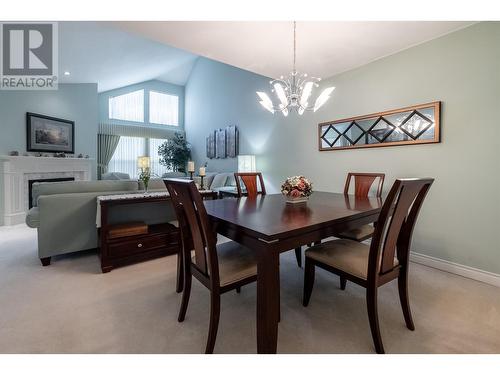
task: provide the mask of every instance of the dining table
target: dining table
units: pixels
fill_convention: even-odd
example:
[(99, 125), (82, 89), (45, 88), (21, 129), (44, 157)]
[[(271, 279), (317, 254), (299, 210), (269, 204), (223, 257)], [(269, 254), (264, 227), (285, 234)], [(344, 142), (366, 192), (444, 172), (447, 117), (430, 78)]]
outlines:
[(228, 198), (204, 202), (209, 219), (218, 233), (255, 251), (257, 264), (257, 311), (256, 315), (257, 333), (257, 353), (277, 353), (278, 325), (280, 318), (280, 290), (279, 257), (280, 253), (323, 240), (337, 233), (377, 221), (382, 205), (382, 199), (374, 197), (360, 198), (353, 195), (315, 191), (305, 203), (288, 203), (282, 194), (259, 195), (255, 198)]

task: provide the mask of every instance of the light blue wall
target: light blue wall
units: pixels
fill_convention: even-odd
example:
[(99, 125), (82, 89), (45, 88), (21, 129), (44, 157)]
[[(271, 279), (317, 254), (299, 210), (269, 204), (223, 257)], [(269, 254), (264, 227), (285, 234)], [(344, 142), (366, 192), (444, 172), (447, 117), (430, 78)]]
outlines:
[[(118, 124), (155, 127), (164, 129), (166, 128), (174, 130), (183, 130), (184, 126), (184, 87), (156, 80), (152, 80), (116, 89), (100, 93), (99, 94), (99, 122)], [(120, 95), (139, 90), (145, 89), (144, 98), (145, 112), (144, 123), (111, 119), (109, 119), (109, 98), (111, 97)], [(171, 126), (149, 123), (149, 91), (156, 91), (179, 96), (179, 126)]]
[[(500, 22), (484, 22), (384, 58), (359, 68), (325, 80), (322, 85), (336, 85), (332, 98), (316, 113), (308, 113), (303, 116), (292, 114), (287, 118), (267, 112), (257, 103), (256, 90), (270, 90), (266, 78), (201, 58), (193, 70), (186, 91), (186, 128), (188, 140), (193, 144), (196, 163), (205, 161), (205, 136), (210, 130), (232, 124), (239, 125), (241, 137), (241, 152), (257, 154), (257, 168), (264, 173), (268, 192), (277, 192), (281, 182), (288, 175), (303, 174), (312, 179), (315, 190), (342, 192), (346, 174), (350, 171), (378, 171), (386, 173), (386, 192), (397, 177), (435, 177), (435, 182), (422, 209), (414, 235), (413, 250), (418, 253), (500, 274), (498, 231), (500, 206), (500, 176), (498, 164), (500, 159), (500, 127), (498, 123), (498, 109), (500, 101)], [(324, 152), (318, 152), (317, 123), (434, 101), (442, 100), (442, 144), (374, 148)], [(235, 170), (235, 162), (223, 161), (208, 162), (214, 169)]]
[(269, 137), (277, 120), (266, 113), (257, 101), (256, 91), (267, 88), (270, 79), (235, 67), (204, 58), (199, 58), (192, 71), (186, 89), (186, 110), (185, 125), (187, 138), (193, 147), (192, 155), (197, 167), (208, 161), (208, 171), (237, 171), (237, 158), (217, 159), (210, 159), (206, 158), (205, 140), (207, 135), (217, 129), (235, 125), (239, 128), (240, 148), (240, 154), (261, 154), (266, 150), (270, 150), (271, 141)]
[(0, 91), (0, 127), (1, 131), (0, 142), (0, 154), (5, 155), (12, 151), (16, 150), (22, 155), (26, 150), (26, 112), (32, 112), (75, 121), (75, 154), (89, 155), (94, 160), (93, 179), (96, 173), (95, 162), (97, 152), (96, 137), (98, 125), (98, 109), (97, 84), (90, 83), (88, 84), (60, 84), (58, 90), (44, 91)]

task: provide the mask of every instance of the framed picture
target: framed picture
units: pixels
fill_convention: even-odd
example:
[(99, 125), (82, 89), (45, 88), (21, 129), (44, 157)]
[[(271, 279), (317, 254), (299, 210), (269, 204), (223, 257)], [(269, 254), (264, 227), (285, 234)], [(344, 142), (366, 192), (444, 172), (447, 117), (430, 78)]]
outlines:
[(27, 151), (40, 152), (68, 153), (73, 155), (74, 151), (74, 121), (66, 120), (28, 112), (27, 115)]
[(215, 146), (215, 134), (216, 133), (212, 132), (207, 136), (206, 141), (206, 157), (212, 159), (216, 157)]
[(236, 126), (230, 126), (226, 128), (226, 146), (227, 144), (226, 151), (227, 157), (231, 158), (235, 158), (238, 154), (239, 149), (238, 151), (239, 135)]
[(226, 133), (224, 129), (220, 129), (215, 131), (216, 145), (216, 158), (226, 158)]
[(440, 134), (440, 115), (441, 101), (437, 101), (423, 104), (361, 116), (321, 123), (318, 126), (318, 133), (319, 151), (324, 151), (391, 146), (438, 143), (441, 141)]

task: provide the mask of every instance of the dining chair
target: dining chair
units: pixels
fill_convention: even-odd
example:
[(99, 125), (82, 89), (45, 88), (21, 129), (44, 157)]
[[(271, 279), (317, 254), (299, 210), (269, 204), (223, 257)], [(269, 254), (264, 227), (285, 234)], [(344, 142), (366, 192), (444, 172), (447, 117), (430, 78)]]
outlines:
[[(354, 196), (360, 198), (367, 198), (374, 182), (378, 179), (378, 184), (375, 197), (381, 199), (382, 190), (385, 177), (385, 173), (359, 173), (349, 172), (346, 181), (344, 188), (344, 195), (346, 196), (349, 194), (351, 182), (354, 178)], [(374, 227), (375, 223), (372, 224), (367, 224), (338, 233), (334, 236), (338, 238), (349, 239), (361, 242), (373, 237)], [(341, 277), (340, 281), (341, 289), (345, 291), (346, 285), (346, 280)]]
[(210, 291), (210, 318), (209, 329), (205, 353), (213, 353), (217, 333), (220, 314), (220, 295), (231, 290), (238, 289), (242, 286), (257, 281), (257, 269), (255, 252), (232, 241), (217, 245), (217, 236), (209, 221), (202, 198), (193, 181), (178, 179), (165, 179), (165, 184), (169, 192), (179, 225), (182, 243), (184, 275), (183, 290), (181, 305), (178, 317), (179, 322), (184, 321), (189, 301), (192, 281), (193, 276)]
[[(255, 198), (259, 194), (266, 195), (266, 191), (262, 175), (260, 172), (247, 172), (243, 173), (234, 173), (236, 184), (238, 197), (246, 196), (250, 198)], [(246, 193), (242, 190), (241, 181), (245, 185)], [(258, 186), (260, 183), (260, 192)]]
[[(344, 188), (344, 195), (348, 195), (350, 187), (351, 181), (354, 177), (355, 185), (354, 193), (355, 197), (366, 198), (375, 180), (378, 179), (378, 185), (376, 195), (379, 199), (381, 196), (385, 174), (381, 173), (357, 173), (349, 172), (346, 181)], [(350, 239), (362, 242), (373, 236), (373, 225), (366, 224), (359, 227), (334, 234), (334, 237)], [(301, 267), (301, 248), (295, 249), (297, 261)], [(345, 279), (341, 278), (341, 289), (344, 290), (346, 285)], [(322, 241), (318, 241), (313, 244), (316, 245)], [(309, 248), (312, 244), (308, 244)]]
[(305, 253), (305, 269), (303, 299), (303, 305), (307, 306), (310, 300), (314, 282), (316, 266), (326, 270), (366, 288), (366, 300), (371, 333), (377, 353), (385, 353), (380, 332), (377, 308), (377, 288), (395, 279), (398, 280), (399, 296), (407, 328), (412, 331), (415, 329), (411, 314), (408, 296), (408, 278), (409, 256), (412, 235), (416, 220), (425, 197), (434, 180), (430, 178), (421, 179), (399, 179), (395, 181), (382, 207), (372, 240), (370, 245), (347, 239), (331, 240), (309, 248)]
[[(369, 192), (374, 182), (378, 179), (378, 184), (375, 197), (380, 198), (382, 193), (382, 189), (385, 177), (385, 173), (353, 173), (348, 173), (344, 189), (344, 194), (348, 196), (352, 179), (354, 179), (354, 197), (364, 198), (368, 197)], [(341, 238), (349, 239), (361, 242), (372, 237), (374, 229), (373, 225), (367, 224), (356, 228), (344, 231), (334, 236)]]

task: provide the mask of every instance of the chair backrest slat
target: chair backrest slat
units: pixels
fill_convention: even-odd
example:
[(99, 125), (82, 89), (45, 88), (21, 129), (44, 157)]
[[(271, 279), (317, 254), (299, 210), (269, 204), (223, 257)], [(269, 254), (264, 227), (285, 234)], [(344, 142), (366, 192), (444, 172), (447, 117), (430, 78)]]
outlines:
[[(247, 195), (250, 198), (255, 198), (259, 194), (266, 195), (266, 191), (262, 175), (260, 172), (250, 172), (246, 173), (233, 173), (236, 181), (238, 196), (241, 197), (244, 195), (241, 186), (240, 181), (242, 181), (245, 186)], [(260, 192), (258, 189), (258, 184), (260, 184)], [(260, 180), (257, 182), (257, 178)]]
[(216, 244), (217, 238), (210, 224), (202, 198), (193, 181), (180, 179), (166, 179), (164, 181), (171, 198), (178, 221), (181, 234), (185, 261), (191, 261), (191, 250), (195, 251), (194, 263), (199, 270), (208, 277), (218, 277), (218, 264), (216, 250)]
[(375, 229), (370, 248), (368, 277), (376, 277), (377, 274), (383, 274), (391, 271), (394, 267), (394, 258), (396, 254), (400, 264), (406, 264), (408, 256), (413, 230), (420, 208), (427, 193), (434, 180), (430, 178), (425, 178), (421, 179), (397, 179), (391, 189), (384, 203)]
[(349, 194), (349, 190), (351, 181), (354, 176), (354, 183), (355, 181), (354, 194), (357, 197), (367, 197), (371, 188), (375, 180), (378, 178), (378, 184), (377, 188), (376, 197), (381, 197), (383, 184), (385, 177), (385, 173), (358, 173), (350, 172), (347, 177), (344, 190), (344, 194)]

